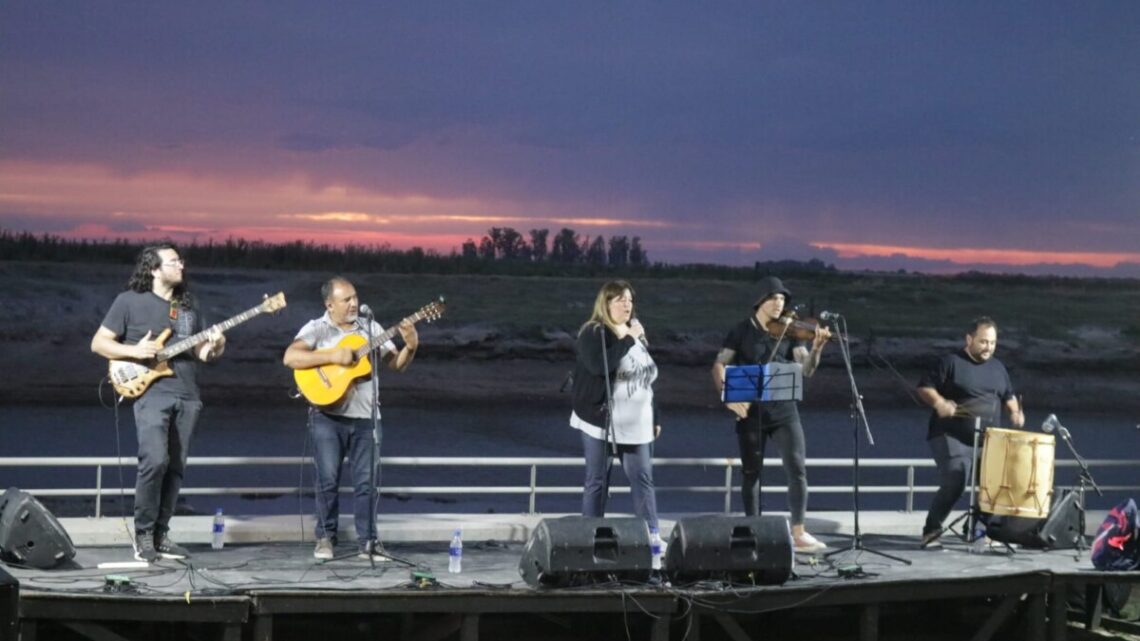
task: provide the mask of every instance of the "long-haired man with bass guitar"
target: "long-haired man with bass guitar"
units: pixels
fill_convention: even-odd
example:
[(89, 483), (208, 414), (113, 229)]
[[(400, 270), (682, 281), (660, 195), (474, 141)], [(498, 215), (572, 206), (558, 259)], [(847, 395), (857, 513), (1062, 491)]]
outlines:
[[(361, 557), (375, 560), (383, 557), (377, 540), (375, 519), (371, 503), (374, 499), (373, 470), (377, 462), (375, 450), (380, 437), (379, 424), (374, 437), (372, 418), (374, 408), (379, 418), (378, 402), (368, 375), (352, 379), (342, 397), (323, 399), (329, 403), (309, 408), (309, 420), (316, 472), (316, 516), (314, 557), (320, 561), (334, 558), (339, 514), (339, 491), (342, 462), (347, 455), (354, 491), (354, 523)], [(324, 315), (308, 322), (298, 333), (285, 352), (283, 362), (289, 369), (312, 371), (317, 379), (324, 380), (359, 364), (371, 350), (360, 352), (351, 346), (384, 335), (384, 330), (377, 322), (359, 317), (360, 306), (355, 287), (346, 278), (334, 277), (324, 284), (321, 291), (326, 311)], [(403, 371), (412, 363), (418, 344), (418, 334), (412, 321), (406, 319), (397, 327), (405, 345), (399, 349), (388, 339), (377, 345), (381, 360), (393, 371)]]
[[(225, 349), (225, 338), (219, 330), (207, 333), (205, 339), (168, 361), (173, 374), (159, 377), (136, 398), (133, 408), (139, 448), (134, 517), (136, 559), (154, 563), (159, 557), (177, 559), (188, 557), (187, 551), (169, 538), (169, 525), (180, 491), (190, 444), (202, 405), (196, 380), (197, 363), (216, 360)], [(140, 254), (126, 290), (117, 296), (92, 340), (91, 351), (109, 359), (151, 363), (159, 355), (167, 334), (183, 339), (202, 332), (202, 318), (184, 279), (184, 263), (175, 247), (167, 243), (146, 247)]]

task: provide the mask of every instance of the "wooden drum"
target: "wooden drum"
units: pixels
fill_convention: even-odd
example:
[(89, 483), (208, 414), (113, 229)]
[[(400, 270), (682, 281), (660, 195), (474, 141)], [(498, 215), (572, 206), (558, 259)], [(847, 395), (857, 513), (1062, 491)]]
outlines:
[(991, 427), (985, 430), (979, 485), (978, 504), (982, 512), (1000, 515), (1035, 518), (1045, 518), (1049, 512), (1053, 490), (1055, 435)]

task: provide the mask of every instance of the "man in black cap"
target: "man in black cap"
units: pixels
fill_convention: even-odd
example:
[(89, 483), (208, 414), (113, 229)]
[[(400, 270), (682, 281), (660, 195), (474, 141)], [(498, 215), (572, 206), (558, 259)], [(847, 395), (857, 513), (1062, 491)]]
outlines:
[[(743, 467), (742, 494), (745, 514), (751, 516), (760, 514), (760, 477), (765, 439), (771, 438), (779, 448), (788, 482), (788, 498), (794, 544), (798, 552), (817, 552), (827, 547), (804, 529), (808, 492), (805, 461), (806, 446), (796, 400), (781, 401), (728, 403), (726, 407), (735, 414), (735, 425)], [(790, 340), (777, 331), (775, 335), (769, 330), (769, 324), (779, 322), (790, 297), (790, 292), (778, 277), (768, 276), (761, 281), (760, 297), (753, 307), (753, 314), (736, 325), (728, 334), (712, 368), (713, 378), (718, 390), (723, 390), (726, 366), (778, 363), (800, 363), (805, 377), (810, 377), (818, 366), (822, 350), (831, 333), (822, 325), (816, 332), (809, 351), (807, 343)]]

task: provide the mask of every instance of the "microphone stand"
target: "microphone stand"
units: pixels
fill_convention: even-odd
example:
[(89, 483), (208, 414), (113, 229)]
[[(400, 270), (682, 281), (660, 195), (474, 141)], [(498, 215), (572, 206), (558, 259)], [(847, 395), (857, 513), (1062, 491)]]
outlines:
[(912, 561), (864, 546), (860, 525), (860, 508), (859, 503), (860, 479), (859, 428), (861, 424), (869, 444), (873, 447), (874, 441), (854, 375), (849, 346), (849, 338), (845, 319), (835, 315), (833, 323), (849, 381), (852, 398), (851, 408), (853, 443), (854, 447), (853, 464), (853, 491), (854, 521), (852, 541), (850, 548), (835, 550), (824, 555), (826, 558), (849, 551), (866, 551), (910, 566)]
[(604, 323), (599, 323), (599, 330), (601, 338), (603, 369), (606, 397), (606, 414), (604, 430), (604, 438), (610, 449), (610, 455), (606, 456), (605, 477), (605, 494), (603, 498), (603, 517), (607, 506), (610, 490), (610, 482), (614, 458), (618, 457), (618, 450), (613, 425), (613, 402), (606, 341), (606, 335), (609, 330)]
[(371, 567), (375, 569), (377, 556), (400, 563), (408, 567), (415, 567), (415, 564), (379, 551), (376, 544), (378, 539), (377, 511), (380, 494), (378, 486), (379, 476), (380, 420), (378, 405), (379, 401), (379, 367), (382, 362), (380, 346), (374, 345), (372, 328), (373, 318), (372, 314), (368, 314), (365, 320), (365, 333), (369, 348), (369, 356), (371, 361), (370, 384), (371, 398), (370, 407), (373, 443), (370, 454), (370, 485), (374, 495), (369, 502), (369, 529), (371, 536), (362, 549), (367, 554)]
[(1079, 530), (1076, 545), (1076, 551), (1075, 558), (1079, 560), (1080, 552), (1085, 549), (1085, 539), (1086, 517), (1085, 505), (1086, 485), (1090, 486), (1103, 498), (1103, 493), (1093, 478), (1086, 462), (1079, 454), (1072, 443), (1070, 431), (1060, 426), (1057, 431), (1080, 467), (1080, 471), (1077, 489), (1078, 499), (1078, 511), (1080, 515)]
[[(982, 522), (982, 512), (978, 504), (977, 489), (980, 473), (979, 468), (981, 462), (978, 455), (979, 447), (979, 439), (984, 432), (982, 426), (982, 417), (976, 415), (973, 420), (973, 439), (971, 453), (970, 478), (968, 482), (968, 509), (963, 513), (938, 530), (938, 537), (948, 531), (959, 533), (954, 529), (960, 522), (966, 521), (960, 536), (964, 543), (971, 544), (986, 536), (984, 532), (979, 532), (978, 523)], [(1006, 550), (1007, 555), (1014, 555), (1015, 551), (1008, 541), (1000, 541)], [(923, 544), (922, 549), (927, 548)]]

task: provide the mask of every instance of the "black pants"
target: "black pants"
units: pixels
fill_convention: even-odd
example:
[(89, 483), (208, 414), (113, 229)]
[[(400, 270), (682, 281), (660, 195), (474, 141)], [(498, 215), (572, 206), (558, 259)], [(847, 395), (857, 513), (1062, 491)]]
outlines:
[(202, 405), (198, 399), (183, 399), (151, 390), (137, 399), (133, 407), (138, 441), (138, 468), (135, 499), (135, 532), (166, 532), (169, 528), (169, 522), (174, 512), (182, 483), (189, 448)]
[(802, 426), (795, 403), (788, 402), (761, 406), (753, 405), (746, 419), (736, 421), (736, 429), (742, 464), (742, 496), (745, 515), (752, 516), (760, 514), (760, 485), (764, 439), (771, 439), (778, 446), (788, 483), (788, 503), (792, 525), (804, 524), (808, 497), (808, 488), (806, 472), (806, 445)]
[(952, 510), (955, 504), (963, 494), (971, 477), (971, 467), (973, 455), (973, 444), (967, 444), (952, 436), (942, 435), (927, 440), (939, 472), (939, 487), (932, 500), (923, 529), (924, 535), (941, 529), (943, 522)]

